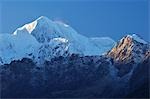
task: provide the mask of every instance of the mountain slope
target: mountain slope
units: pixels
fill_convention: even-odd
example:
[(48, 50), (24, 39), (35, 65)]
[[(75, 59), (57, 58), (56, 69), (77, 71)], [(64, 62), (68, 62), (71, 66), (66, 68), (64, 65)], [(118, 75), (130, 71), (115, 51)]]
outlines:
[[(42, 16), (38, 18), (38, 19), (31, 23), (25, 25), (21, 28), (18, 30), (21, 30), (25, 29), (32, 35), (36, 38), (39, 43), (50, 42), (51, 39), (55, 38), (59, 38), (59, 37), (67, 39), (69, 43), (69, 52), (71, 53), (75, 53), (87, 55), (97, 55), (101, 54), (107, 50), (111, 48), (106, 48), (104, 49), (102, 48), (106, 46), (101, 44), (101, 48), (99, 48), (92, 43), (88, 38), (82, 35), (77, 33), (73, 28), (68, 25), (67, 25), (64, 23), (56, 21), (57, 22), (48, 19), (47, 17)], [(113, 40), (109, 42), (113, 44), (116, 43)], [(19, 31), (17, 30), (13, 33), (15, 34), (19, 33), (17, 32)], [(109, 46), (112, 47), (112, 45)], [(103, 42), (102, 39), (101, 41)]]
[(138, 98), (140, 97), (145, 98), (149, 98), (148, 87), (148, 82), (149, 78), (148, 73), (148, 67), (150, 63), (150, 60), (145, 59), (139, 64), (138, 64), (136, 69), (134, 69), (133, 73), (127, 81), (124, 80), (124, 77), (120, 77), (116, 75), (118, 71), (115, 67), (112, 61), (108, 57), (102, 56), (88, 56), (70, 55), (72, 56), (65, 57), (59, 56), (61, 57), (54, 58), (50, 61), (46, 61), (39, 67), (30, 59), (25, 58), (19, 61), (12, 61), (11, 64), (7, 64), (0, 66), (0, 70), (2, 90), (2, 98), (58, 98), (94, 98), (114, 98), (118, 98), (131, 97)]
[[(39, 63), (43, 63), (43, 60), (49, 60), (52, 58), (61, 56), (65, 56), (73, 54), (88, 55), (100, 55), (104, 53), (110, 49), (115, 43), (113, 40), (109, 40), (108, 44), (102, 44), (108, 39), (101, 38), (100, 37), (98, 41), (96, 40), (92, 40), (82, 35), (77, 33), (73, 28), (66, 24), (61, 22), (56, 22), (48, 19), (47, 17), (42, 16), (40, 17), (34, 21), (19, 28), (12, 34), (0, 34), (2, 39), (0, 41), (1, 45), (4, 45), (0, 47), (0, 64), (10, 63), (13, 60), (18, 60), (24, 58), (30, 58), (34, 60), (35, 62)], [(13, 48), (8, 47), (11, 45)], [(8, 42), (7, 43), (7, 44), (4, 43)]]
[(150, 47), (148, 43), (143, 40), (139, 37), (137, 35), (133, 34), (134, 35), (128, 35), (124, 37), (118, 42), (116, 46), (111, 49), (107, 54), (107, 56), (113, 59), (116, 67), (118, 68), (120, 72), (119, 73), (120, 76), (122, 76), (130, 72), (131, 70), (132, 72), (134, 68), (135, 68), (137, 67), (133, 65), (135, 65), (141, 62), (142, 62), (145, 57), (146, 53), (148, 53), (149, 50), (150, 52)]
[(35, 54), (37, 52), (40, 45), (34, 37), (29, 34), (25, 31), (23, 32), (25, 33), (21, 33), (17, 35), (4, 34), (0, 34), (0, 46), (1, 44), (0, 49), (0, 64), (10, 63), (13, 60), (21, 60), (23, 57), (30, 58), (32, 57), (31, 54)]
[[(36, 64), (33, 60), (28, 58), (24, 58), (20, 60), (14, 60), (9, 64), (5, 64), (0, 66), (1, 88), (2, 98), (71, 98), (103, 98), (120, 98), (131, 97), (138, 98), (140, 97), (145, 98), (149, 98), (149, 77), (148, 73), (149, 71), (148, 67), (150, 66), (150, 52), (148, 43), (143, 44), (143, 40), (138, 41), (134, 39), (130, 36), (125, 36), (114, 48), (105, 55), (87, 56), (82, 56), (78, 54), (73, 54), (69, 55), (66, 45), (68, 45), (68, 41), (64, 38), (55, 38), (49, 43), (43, 43), (39, 51), (41, 51), (40, 53), (41, 57), (53, 57), (51, 60), (47, 59), (44, 59), (42, 64)], [(120, 56), (118, 52), (119, 50), (121, 54), (124, 50), (124, 49), (127, 49), (128, 52)], [(138, 58), (141, 61), (134, 61), (135, 56), (143, 56)], [(64, 51), (66, 51), (66, 55), (59, 56), (60, 52), (62, 55)], [(139, 49), (139, 53), (135, 52)], [(50, 52), (56, 52), (53, 54)], [(57, 57), (54, 57), (56, 54)], [(54, 55), (54, 56), (50, 56), (50, 55)]]
[(93, 37), (89, 39), (94, 43), (95, 47), (96, 45), (100, 50), (100, 52), (104, 54), (108, 51), (115, 46), (116, 42), (110, 38), (108, 37)]
[[(33, 97), (34, 98), (50, 98), (59, 97), (57, 98), (64, 97), (81, 97), (81, 93), (78, 93), (82, 90), (91, 86), (92, 85), (93, 86), (95, 82), (98, 82), (102, 85), (99, 90), (101, 92), (105, 91), (104, 90), (110, 82), (113, 82), (115, 75), (113, 74), (113, 70), (115, 74), (115, 68), (112, 67), (111, 63), (108, 58), (99, 56), (86, 56), (81, 57), (77, 55), (70, 55), (72, 56), (64, 57), (60, 57), (54, 58), (50, 61), (47, 61), (39, 67), (30, 59), (25, 58), (19, 61), (12, 61), (11, 64), (7, 64), (3, 65), (0, 67), (0, 71), (2, 82), (2, 97), (9, 98), (21, 98), (25, 97), (29, 98)], [(86, 89), (82, 97), (89, 97), (89, 95), (94, 96), (94, 93), (92, 94), (87, 95)], [(68, 91), (73, 92), (73, 93), (68, 93)], [(74, 91), (76, 91), (75, 95), (74, 93), (73, 95)], [(68, 94), (68, 96), (66, 95), (64, 94)]]
[[(148, 43), (147, 43), (143, 40), (138, 37), (137, 36), (136, 34), (136, 39), (133, 37), (135, 37), (135, 34), (131, 35), (133, 36), (129, 35), (128, 35), (122, 38), (118, 43), (108, 54), (108, 56), (109, 56), (115, 59), (115, 61), (124, 62), (129, 62), (131, 61), (136, 62), (140, 62), (143, 58), (145, 54), (149, 49), (149, 47)], [(138, 38), (138, 41), (137, 39)], [(140, 42), (139, 40), (140, 39)]]

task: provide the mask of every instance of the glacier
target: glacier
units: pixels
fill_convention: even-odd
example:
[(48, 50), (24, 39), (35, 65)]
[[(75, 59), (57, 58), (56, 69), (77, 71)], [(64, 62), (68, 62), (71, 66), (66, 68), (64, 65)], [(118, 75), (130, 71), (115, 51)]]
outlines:
[(38, 62), (42, 60), (49, 60), (54, 57), (71, 55), (72, 54), (76, 54), (88, 56), (95, 55), (101, 55), (111, 49), (116, 43), (115, 41), (108, 37), (99, 37), (89, 38), (78, 33), (69, 25), (62, 22), (57, 21), (53, 21), (44, 16), (42, 16), (30, 23), (26, 24), (23, 26), (17, 29), (16, 30), (13, 34), (0, 34), (0, 45), (1, 43), (0, 50), (0, 64), (4, 64), (9, 63), (13, 60), (19, 60), (23, 58), (30, 58)]

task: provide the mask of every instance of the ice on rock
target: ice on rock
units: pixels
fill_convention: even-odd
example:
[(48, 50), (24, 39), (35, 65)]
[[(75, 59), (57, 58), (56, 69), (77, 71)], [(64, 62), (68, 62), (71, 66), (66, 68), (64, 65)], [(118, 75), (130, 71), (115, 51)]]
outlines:
[(138, 35), (134, 34), (132, 35), (126, 35), (131, 38), (132, 38), (138, 42), (140, 43), (147, 44), (147, 42), (140, 38)]

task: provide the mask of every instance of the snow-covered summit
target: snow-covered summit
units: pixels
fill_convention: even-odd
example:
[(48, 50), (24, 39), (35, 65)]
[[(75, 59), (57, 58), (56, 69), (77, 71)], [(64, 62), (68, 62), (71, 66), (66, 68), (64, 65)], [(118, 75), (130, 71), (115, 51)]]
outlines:
[[(110, 42), (109, 48), (107, 44), (107, 47), (106, 44), (103, 43), (104, 39), (106, 41), (105, 39), (104, 38), (99, 38), (99, 41), (97, 41), (97, 44), (100, 46), (95, 45), (96, 41), (92, 42), (90, 41), (92, 40), (82, 35), (77, 33), (72, 27), (62, 22), (57, 21), (53, 21), (44, 16), (42, 16), (40, 17), (34, 21), (30, 23), (25, 25), (19, 29), (20, 31), (20, 29), (24, 30), (25, 29), (32, 35), (36, 38), (39, 43), (49, 42), (54, 38), (64, 38), (68, 40), (69, 44), (69, 51), (72, 53), (77, 53), (81, 54), (81, 53), (85, 55), (99, 55), (108, 50), (112, 47), (115, 42), (112, 40), (107, 41), (109, 44)], [(14, 34), (17, 34), (18, 30), (17, 31), (16, 30)], [(101, 42), (100, 40), (101, 39)]]
[(116, 61), (123, 62), (127, 63), (132, 61), (133, 62), (137, 63), (143, 60), (144, 57), (147, 51), (150, 50), (149, 47), (148, 43), (139, 37), (135, 34), (131, 35), (124, 36), (120, 41), (119, 41), (115, 47), (114, 46), (110, 52), (109, 50), (108, 56), (109, 56), (116, 60)]
[(127, 35), (127, 37), (129, 37), (135, 40), (140, 43), (147, 44), (147, 42), (142, 39), (137, 35), (135, 34), (131, 34), (133, 35)]
[[(11, 60), (16, 60), (21, 59), (25, 57), (29, 57), (35, 60), (36, 61), (41, 59), (42, 60), (49, 60), (54, 57), (70, 55), (74, 53), (76, 54), (87, 55), (100, 55), (111, 49), (115, 43), (112, 39), (104, 38), (100, 38), (100, 37), (95, 39), (93, 38), (88, 38), (78, 33), (70, 26), (69, 25), (62, 22), (57, 21), (53, 21), (44, 16), (42, 16), (30, 23), (26, 24), (23, 26), (17, 29), (16, 30), (13, 34), (9, 34), (5, 35), (5, 34), (2, 35), (7, 37), (1, 37), (0, 40), (0, 44), (4, 46), (0, 46), (0, 59), (1, 63), (7, 63), (13, 61)], [(11, 45), (13, 47), (7, 47)], [(7, 43), (7, 44), (4, 43), (8, 42)]]

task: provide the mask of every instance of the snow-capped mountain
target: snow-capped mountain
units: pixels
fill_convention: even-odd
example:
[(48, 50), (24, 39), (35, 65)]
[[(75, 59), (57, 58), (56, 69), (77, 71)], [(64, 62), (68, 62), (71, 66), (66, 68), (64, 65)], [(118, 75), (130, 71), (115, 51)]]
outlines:
[(115, 61), (121, 62), (125, 62), (125, 63), (133, 61), (131, 62), (133, 62), (137, 63), (141, 61), (142, 61), (142, 60), (144, 57), (147, 51), (150, 50), (149, 45), (148, 43), (135, 34), (131, 35), (128, 35), (124, 37), (118, 42), (116, 46), (112, 48), (112, 50), (108, 52), (108, 56), (113, 57), (111, 58), (115, 59)]
[(137, 64), (142, 62), (146, 57), (149, 57), (148, 54), (150, 50), (150, 45), (145, 41), (135, 34), (131, 35), (128, 35), (122, 38), (107, 54), (107, 56), (113, 59), (115, 64), (116, 68), (118, 68), (119, 72), (118, 73), (119, 76), (124, 76), (124, 75), (129, 73), (129, 75), (132, 75), (133, 70), (136, 68)]
[(10, 63), (13, 60), (20, 60), (24, 57), (31, 58), (31, 54), (34, 54), (35, 55), (38, 50), (38, 49), (40, 45), (34, 37), (26, 32), (27, 31), (22, 31), (22, 33), (18, 33), (18, 35), (2, 34), (0, 34), (0, 46), (1, 44), (0, 49), (0, 64)]
[[(63, 57), (62, 56), (53, 58), (51, 61), (45, 61), (44, 64), (39, 64), (43, 66), (38, 66), (30, 59), (25, 58), (21, 60), (17, 60), (13, 61), (9, 64), (7, 64), (0, 66), (1, 83), (2, 87), (1, 93), (3, 98), (24, 98), (22, 97), (31, 98), (68, 98), (68, 97), (75, 98), (81, 97), (88, 98), (94, 98), (92, 97), (101, 98), (109, 98), (114, 97), (118, 98), (123, 97), (136, 97), (134, 98), (143, 97), (149, 97), (148, 85), (149, 77), (148, 72), (149, 74), (150, 58), (149, 54), (146, 54), (147, 58), (143, 60), (140, 64), (136, 64), (137, 68), (133, 68), (133, 73), (129, 77), (127, 72), (121, 77), (116, 74), (119, 72), (124, 72), (119, 70), (111, 59), (105, 56), (84, 56), (74, 55)], [(130, 66), (135, 65), (131, 61)], [(127, 66), (126, 64), (122, 64), (122, 66)], [(124, 78), (128, 78), (125, 81)]]
[[(49, 42), (54, 38), (65, 38), (69, 43), (69, 49), (68, 49), (70, 53), (77, 53), (87, 55), (97, 55), (101, 54), (107, 50), (108, 50), (112, 47), (115, 42), (112, 40), (108, 40), (113, 44), (109, 45), (109, 49), (107, 44), (106, 46), (107, 47), (106, 49), (105, 46), (105, 45), (102, 44), (104, 41), (104, 40), (107, 41), (103, 38), (98, 38), (101, 39), (101, 45), (100, 43), (101, 47), (94, 46), (96, 45), (88, 39), (90, 38), (88, 38), (82, 35), (77, 33), (73, 28), (66, 24), (58, 21), (53, 21), (48, 19), (47, 17), (42, 16), (38, 18), (38, 19), (31, 23), (27, 24), (20, 28), (15, 31), (14, 34), (17, 34), (19, 29), (19, 31), (25, 29), (29, 32), (27, 33), (29, 33), (34, 36), (39, 43)], [(98, 41), (97, 43), (99, 43)]]
[[(94, 98), (117, 98), (132, 97), (137, 98), (142, 97), (146, 98), (149, 97), (149, 78), (150, 54), (150, 48), (149, 44), (136, 35), (128, 35), (124, 37), (106, 54), (102, 55), (96, 55), (88, 56), (80, 55), (75, 53), (70, 55), (69, 50), (69, 40), (63, 37), (55, 38), (51, 38), (49, 42), (43, 42), (39, 43), (39, 41), (25, 30), (25, 32), (23, 33), (19, 32), (14, 35), (10, 35), (14, 38), (18, 38), (16, 36), (20, 35), (22, 38), (20, 41), (24, 42), (26, 46), (23, 47), (28, 51), (29, 50), (25, 48), (38, 48), (33, 50), (37, 53), (32, 55), (32, 53), (22, 54), (24, 58), (27, 54), (28, 57), (18, 60), (17, 59), (8, 64), (4, 64), (0, 66), (1, 88), (2, 98), (71, 98)], [(4, 50), (8, 53), (15, 51), (14, 42), (17, 40), (10, 37), (9, 39), (13, 42), (8, 42), (6, 47), (3, 45)], [(101, 39), (97, 38), (90, 38), (90, 42), (93, 42), (94, 45), (100, 47), (96, 42), (100, 42), (98, 43), (101, 44)], [(23, 41), (29, 38), (34, 38), (33, 44)], [(111, 44), (109, 42), (110, 38), (106, 38), (102, 41), (106, 41), (107, 45)], [(5, 36), (3, 36), (3, 42), (2, 44), (6, 43), (7, 40)], [(40, 61), (40, 62), (44, 64), (36, 64), (33, 59)], [(22, 36), (25, 33), (28, 33), (23, 38)], [(20, 48), (16, 51), (24, 50)], [(12, 50), (5, 50), (7, 48)], [(35, 43), (38, 46), (34, 46)], [(36, 54), (39, 57), (35, 57)], [(14, 45), (9, 45), (13, 43)], [(48, 59), (53, 58), (50, 60)]]
[(30, 58), (37, 62), (44, 60), (49, 60), (54, 57), (71, 55), (72, 53), (83, 55), (100, 55), (106, 52), (111, 49), (114, 45), (115, 43), (116, 42), (109, 38), (88, 38), (82, 35), (77, 33), (73, 28), (66, 24), (61, 22), (56, 21), (52, 21), (46, 17), (42, 16), (40, 17), (34, 21), (19, 28), (12, 34), (0, 34), (1, 37), (0, 42), (1, 46), (0, 47), (0, 64), (10, 63), (13, 60), (19, 60), (26, 57), (26, 58)]

